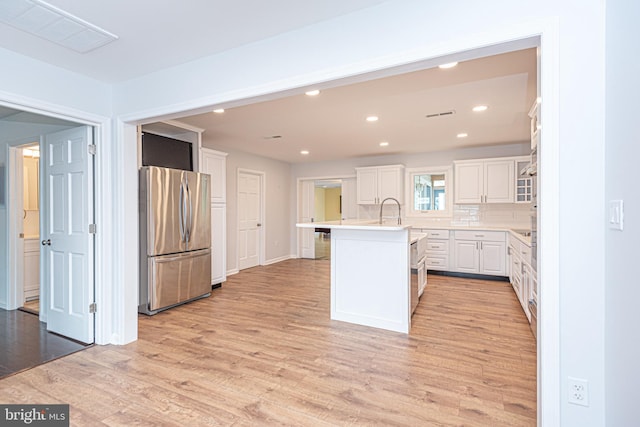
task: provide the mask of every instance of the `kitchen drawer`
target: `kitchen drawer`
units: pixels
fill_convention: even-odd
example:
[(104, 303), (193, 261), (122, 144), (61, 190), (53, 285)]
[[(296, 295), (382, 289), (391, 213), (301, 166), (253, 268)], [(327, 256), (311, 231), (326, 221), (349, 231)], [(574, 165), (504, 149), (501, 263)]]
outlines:
[(447, 240), (430, 240), (432, 241), (427, 240), (427, 244), (426, 249), (427, 253), (447, 253), (449, 249), (449, 241)]
[(449, 230), (429, 229), (423, 229), (422, 232), (427, 234), (427, 239), (449, 239), (449, 235), (450, 231)]
[(454, 236), (456, 240), (488, 241), (505, 242), (506, 240), (505, 236), (505, 232), (497, 231), (486, 231), (458, 230), (454, 230)]
[(520, 243), (520, 255), (524, 262), (525, 262), (530, 265), (531, 249), (531, 248), (525, 244)]
[(448, 270), (448, 256), (441, 257), (437, 256), (433, 256), (429, 254), (426, 255), (425, 262), (427, 270)]

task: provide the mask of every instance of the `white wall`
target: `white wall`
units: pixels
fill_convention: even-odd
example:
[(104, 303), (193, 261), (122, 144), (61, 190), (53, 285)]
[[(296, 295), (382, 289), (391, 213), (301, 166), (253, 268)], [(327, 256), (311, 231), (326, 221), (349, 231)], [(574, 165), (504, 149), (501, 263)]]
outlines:
[(203, 146), (209, 148), (228, 153), (226, 166), (227, 171), (227, 270), (230, 274), (238, 271), (237, 241), (238, 237), (237, 204), (237, 174), (239, 168), (265, 172), (265, 220), (263, 226), (265, 230), (265, 263), (269, 263), (289, 257), (291, 253), (289, 245), (290, 237), (290, 224), (292, 220), (289, 216), (288, 205), (291, 197), (290, 174), (290, 164), (242, 152), (218, 145), (208, 139), (206, 134), (203, 134)]
[(75, 111), (106, 116), (111, 116), (112, 107), (111, 98), (112, 90), (109, 85), (26, 57), (0, 47), (0, 64), (2, 64), (2, 78), (0, 78), (0, 102), (9, 101), (18, 105), (23, 104), (32, 107), (36, 103), (40, 105), (47, 104), (54, 110), (73, 116)]
[(640, 141), (633, 125), (637, 119), (637, 103), (640, 98), (640, 58), (632, 52), (637, 52), (637, 42), (640, 38), (640, 28), (637, 23), (640, 16), (640, 3), (621, 0), (607, 0), (606, 67), (606, 200), (624, 199), (624, 231), (606, 230), (606, 284), (605, 302), (606, 419), (606, 426), (623, 426), (638, 424), (638, 403), (640, 399), (640, 390), (637, 386), (640, 376), (640, 342), (637, 337), (638, 307), (640, 296), (637, 268), (640, 237), (640, 197), (635, 177), (640, 157)]
[[(600, 0), (540, 0), (535, 2), (452, 0), (397, 0), (339, 18), (136, 79), (115, 87), (115, 112), (124, 119), (135, 120), (245, 98), (401, 65), (467, 49), (542, 34), (543, 57), (554, 58), (554, 64), (542, 64), (543, 126), (559, 119), (557, 126), (542, 127), (541, 156), (548, 161), (542, 164), (540, 184), (545, 193), (541, 195), (540, 221), (549, 223), (540, 240), (542, 266), (539, 274), (551, 281), (541, 283), (541, 297), (552, 303), (541, 305), (541, 356), (545, 359), (542, 380), (546, 388), (543, 408), (549, 424), (592, 426), (604, 424), (604, 220), (604, 2)], [(591, 386), (590, 407), (567, 404), (567, 376), (589, 379)], [(124, 154), (135, 155), (135, 141), (119, 140)], [(584, 244), (585, 232), (589, 233), (589, 245)], [(123, 208), (133, 212), (135, 208), (124, 203)], [(561, 319), (550, 321), (559, 310)], [(116, 188), (116, 195), (127, 188)]]

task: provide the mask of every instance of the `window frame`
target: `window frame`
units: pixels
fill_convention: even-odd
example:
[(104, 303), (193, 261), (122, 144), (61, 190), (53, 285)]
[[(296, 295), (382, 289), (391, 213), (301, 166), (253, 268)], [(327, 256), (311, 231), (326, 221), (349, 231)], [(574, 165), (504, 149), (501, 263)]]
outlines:
[[(453, 181), (453, 170), (452, 166), (424, 166), (424, 167), (405, 168), (405, 192), (407, 204), (406, 209), (406, 216), (416, 218), (448, 218), (452, 217)], [(434, 175), (444, 175), (445, 185), (444, 184), (445, 198), (445, 210), (437, 210), (421, 211), (415, 210), (415, 204), (413, 187), (414, 183), (414, 176), (423, 174)]]

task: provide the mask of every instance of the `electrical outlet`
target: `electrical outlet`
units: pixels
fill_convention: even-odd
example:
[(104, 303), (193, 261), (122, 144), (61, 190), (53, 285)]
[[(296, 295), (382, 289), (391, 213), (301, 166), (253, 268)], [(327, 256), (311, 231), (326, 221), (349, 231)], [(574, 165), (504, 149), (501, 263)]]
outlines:
[(587, 380), (570, 377), (568, 377), (568, 402), (574, 404), (584, 406), (589, 406), (589, 397), (588, 382)]

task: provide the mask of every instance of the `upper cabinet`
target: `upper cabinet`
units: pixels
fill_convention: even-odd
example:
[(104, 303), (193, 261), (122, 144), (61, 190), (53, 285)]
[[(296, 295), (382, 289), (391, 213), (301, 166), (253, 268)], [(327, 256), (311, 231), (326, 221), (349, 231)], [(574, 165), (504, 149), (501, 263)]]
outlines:
[(539, 137), (539, 130), (541, 127), (539, 118), (540, 116), (540, 101), (536, 100), (530, 110), (528, 114), (530, 118), (531, 128), (530, 135), (531, 133), (531, 149), (536, 150), (538, 145)]
[(404, 181), (404, 166), (400, 165), (389, 165), (391, 166), (368, 167), (356, 168), (357, 184), (357, 204), (378, 204), (387, 198), (396, 198), (401, 204), (403, 203)]
[(513, 203), (515, 192), (515, 165), (514, 158), (508, 159), (491, 159), (454, 162), (454, 195), (455, 203), (462, 204), (497, 203)]
[(530, 203), (532, 199), (532, 178), (528, 171), (530, 167), (530, 157), (522, 157), (515, 160), (516, 167), (515, 171), (516, 175), (515, 203)]
[(206, 148), (202, 148), (200, 151), (201, 156), (200, 161), (200, 171), (211, 175), (211, 203), (226, 203), (226, 159), (227, 153), (221, 152)]

